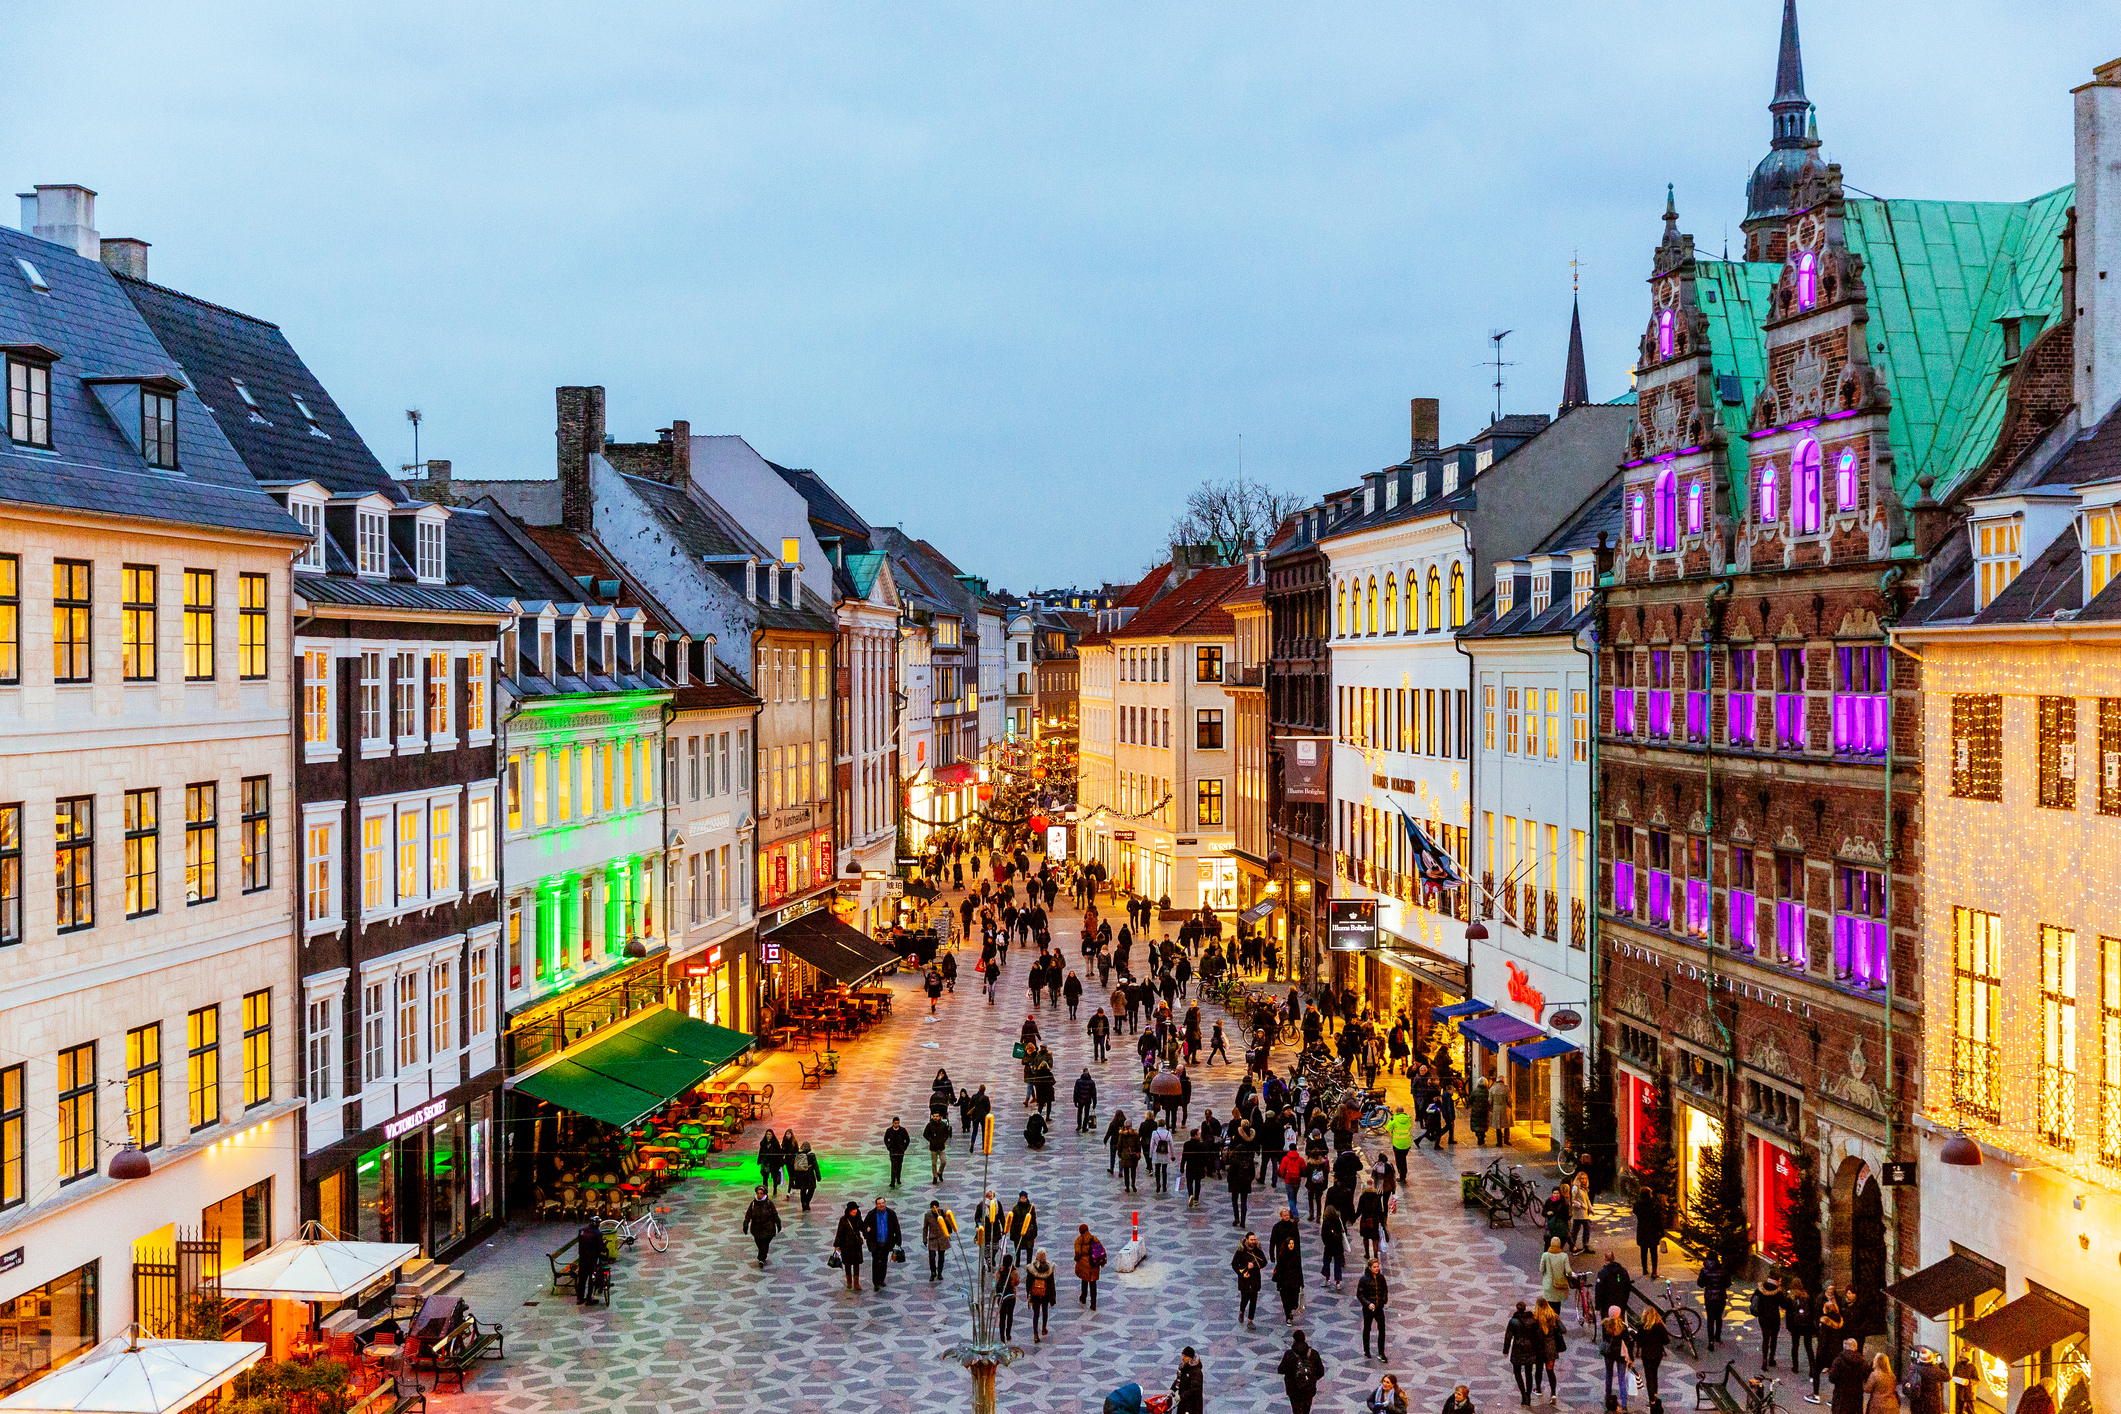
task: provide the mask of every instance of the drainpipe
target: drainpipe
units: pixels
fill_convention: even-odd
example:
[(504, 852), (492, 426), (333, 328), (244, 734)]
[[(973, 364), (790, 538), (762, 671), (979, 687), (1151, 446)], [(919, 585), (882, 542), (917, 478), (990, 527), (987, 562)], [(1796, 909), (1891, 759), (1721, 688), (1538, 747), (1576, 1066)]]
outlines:
[[(1715, 1004), (1715, 951), (1713, 917), (1704, 938), (1708, 1015), (1724, 1045), (1727, 1061), (1724, 1122), (1726, 1135), (1731, 1132), (1732, 1086), (1736, 1081), (1739, 1067), (1734, 1030), (1723, 1023)], [(1713, 844), (1716, 824), (1713, 783), (1714, 768), (1712, 694), (1708, 685), (1704, 685), (1704, 812), (1709, 880), (1713, 879)], [(1709, 683), (1713, 683), (1715, 646), (1721, 641), (1725, 605), (1735, 589), (1733, 579), (1720, 576), (1710, 589), (1706, 602), (1707, 622), (1705, 640)], [(1706, 891), (1712, 904), (1713, 887)]]
[[(1897, 1158), (1899, 1126), (1896, 1109), (1899, 1087), (1894, 1065), (1894, 995), (1892, 886), (1893, 870), (1896, 857), (1892, 799), (1894, 707), (1893, 692), (1893, 653), (1888, 650), (1884, 655), (1886, 713), (1883, 762), (1884, 828), (1883, 869), (1881, 875), (1886, 935), (1883, 1011), (1885, 1077), (1889, 1090), (1886, 1107), (1887, 1131), (1885, 1159)], [(1880, 617), (1890, 646), (1891, 632), (1901, 612), (1896, 588), (1907, 572), (1902, 565), (1893, 565), (1882, 574), (1878, 587), (1881, 598)], [(1899, 1268), (1899, 1193), (1893, 1189), (1893, 1268)], [(1894, 1339), (1896, 1354), (1900, 1353), (1902, 1322), (1894, 1319)]]

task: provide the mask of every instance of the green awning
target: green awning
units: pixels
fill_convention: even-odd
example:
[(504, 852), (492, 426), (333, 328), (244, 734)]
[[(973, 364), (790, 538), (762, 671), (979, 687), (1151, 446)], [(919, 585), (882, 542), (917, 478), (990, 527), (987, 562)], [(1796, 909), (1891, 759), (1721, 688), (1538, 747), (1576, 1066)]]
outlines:
[(564, 1058), (517, 1081), (517, 1091), (622, 1128), (629, 1126), (664, 1103), (667, 1097), (643, 1091), (588, 1069), (572, 1058)]
[(628, 1127), (749, 1049), (755, 1043), (751, 1035), (702, 1022), (666, 1009), (651, 1011), (624, 1029), (592, 1040), (552, 1064), (519, 1079), (514, 1087), (525, 1094), (620, 1127)]
[(664, 1047), (717, 1069), (755, 1045), (755, 1036), (701, 1021), (674, 1011), (664, 1010), (651, 1013), (634, 1026), (631, 1032), (643, 1035)]

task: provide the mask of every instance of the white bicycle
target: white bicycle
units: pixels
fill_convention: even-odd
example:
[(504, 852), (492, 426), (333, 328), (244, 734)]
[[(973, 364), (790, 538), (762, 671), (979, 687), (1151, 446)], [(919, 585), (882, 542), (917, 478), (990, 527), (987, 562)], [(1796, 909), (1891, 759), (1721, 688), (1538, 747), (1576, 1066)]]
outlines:
[(658, 1253), (667, 1251), (669, 1243), (668, 1231), (661, 1218), (669, 1209), (662, 1207), (655, 1207), (640, 1216), (624, 1220), (605, 1218), (599, 1225), (604, 1232), (617, 1234), (622, 1244), (633, 1247), (644, 1236), (650, 1247)]

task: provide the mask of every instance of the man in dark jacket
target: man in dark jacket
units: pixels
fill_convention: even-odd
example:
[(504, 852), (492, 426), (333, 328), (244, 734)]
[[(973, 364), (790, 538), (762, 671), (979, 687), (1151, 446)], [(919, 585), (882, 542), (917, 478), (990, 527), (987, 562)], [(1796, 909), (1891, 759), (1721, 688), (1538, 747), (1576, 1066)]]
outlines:
[(1700, 1289), (1707, 1314), (1706, 1332), (1709, 1349), (1715, 1350), (1722, 1338), (1724, 1315), (1728, 1298), (1728, 1278), (1717, 1255), (1712, 1251), (1705, 1258), (1697, 1276), (1697, 1285)]
[(1845, 1339), (1841, 1351), (1828, 1369), (1828, 1378), (1832, 1387), (1831, 1406), (1833, 1414), (1862, 1414), (1865, 1406), (1865, 1382), (1870, 1373), (1870, 1366), (1858, 1352), (1858, 1342), (1854, 1339)]
[(1277, 1263), (1285, 1251), (1293, 1250), (1301, 1262), (1301, 1230), (1290, 1209), (1285, 1207), (1280, 1210), (1278, 1219), (1269, 1231), (1268, 1250)]
[(1182, 1357), (1170, 1391), (1175, 1395), (1174, 1414), (1202, 1414), (1204, 1407), (1204, 1367), (1197, 1357), (1194, 1347), (1188, 1346), (1182, 1350)]
[(767, 1267), (768, 1248), (782, 1226), (776, 1207), (768, 1196), (765, 1187), (757, 1187), (753, 1201), (748, 1206), (743, 1219), (742, 1230), (752, 1237), (756, 1247), (758, 1264), (761, 1269)]
[(605, 1240), (599, 1221), (592, 1217), (585, 1222), (577, 1233), (576, 1292), (578, 1306), (588, 1304), (595, 1290), (597, 1275), (608, 1268), (609, 1262)]
[(903, 1160), (911, 1142), (911, 1133), (903, 1127), (898, 1116), (894, 1116), (893, 1120), (883, 1135), (883, 1142), (890, 1159), (890, 1174), (889, 1187), (899, 1187), (901, 1182)]
[(931, 1154), (931, 1168), (932, 1182), (940, 1184), (946, 1167), (946, 1149), (952, 1134), (950, 1124), (940, 1115), (932, 1115), (924, 1128), (923, 1135)]
[(1104, 1010), (1100, 1006), (1089, 1021), (1086, 1029), (1092, 1043), (1094, 1059), (1100, 1062), (1107, 1060), (1111, 1023)]
[(1625, 1309), (1632, 1291), (1632, 1278), (1610, 1250), (1604, 1264), (1598, 1269), (1594, 1281), (1593, 1307), (1597, 1312), (1604, 1312), (1614, 1307)]
[(1357, 1295), (1363, 1318), (1363, 1336), (1365, 1356), (1369, 1355), (1370, 1334), (1372, 1326), (1376, 1327), (1379, 1359), (1385, 1357), (1385, 1312), (1389, 1297), (1389, 1286), (1379, 1263), (1374, 1259), (1368, 1263), (1364, 1275), (1358, 1280)]
[(1077, 1133), (1085, 1132), (1093, 1128), (1093, 1115), (1096, 1107), (1097, 1089), (1090, 1072), (1086, 1066), (1073, 1086), (1073, 1098), (1077, 1111), (1078, 1124)]
[(1285, 1391), (1291, 1403), (1292, 1414), (1310, 1414), (1318, 1385), (1324, 1374), (1323, 1361), (1314, 1349), (1310, 1347), (1302, 1330), (1294, 1332), (1291, 1346), (1276, 1367), (1276, 1371), (1283, 1376)]
[(1233, 1144), (1224, 1154), (1225, 1175), (1231, 1199), (1233, 1215), (1233, 1227), (1242, 1228), (1246, 1225), (1248, 1205), (1254, 1177), (1254, 1155), (1252, 1150), (1239, 1144)]
[(864, 1239), (871, 1254), (873, 1287), (880, 1292), (885, 1288), (887, 1274), (894, 1252), (902, 1246), (902, 1234), (898, 1216), (880, 1196), (872, 1210), (863, 1220)]

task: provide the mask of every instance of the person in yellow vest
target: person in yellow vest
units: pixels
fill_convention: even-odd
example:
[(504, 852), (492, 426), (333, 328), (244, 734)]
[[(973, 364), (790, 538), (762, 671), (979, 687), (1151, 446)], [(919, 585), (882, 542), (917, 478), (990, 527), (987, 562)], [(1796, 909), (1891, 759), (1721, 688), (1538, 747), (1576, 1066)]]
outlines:
[(1407, 1113), (1403, 1106), (1396, 1106), (1387, 1122), (1387, 1131), (1393, 1148), (1398, 1176), (1402, 1184), (1406, 1181), (1408, 1158), (1413, 1141), (1414, 1124), (1412, 1116)]

